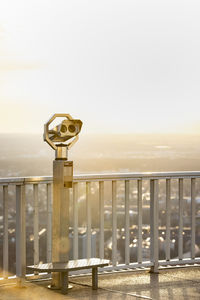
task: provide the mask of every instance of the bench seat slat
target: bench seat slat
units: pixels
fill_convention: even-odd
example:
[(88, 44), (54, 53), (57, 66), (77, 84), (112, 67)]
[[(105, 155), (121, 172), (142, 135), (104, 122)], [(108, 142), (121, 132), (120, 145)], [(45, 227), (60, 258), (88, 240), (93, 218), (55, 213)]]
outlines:
[(60, 262), (40, 264), (28, 266), (27, 268), (34, 271), (47, 272), (60, 272), (76, 270), (93, 268), (94, 267), (103, 267), (109, 265), (109, 260), (102, 259), (98, 258), (91, 258), (89, 259), (83, 259), (71, 260), (65, 263)]

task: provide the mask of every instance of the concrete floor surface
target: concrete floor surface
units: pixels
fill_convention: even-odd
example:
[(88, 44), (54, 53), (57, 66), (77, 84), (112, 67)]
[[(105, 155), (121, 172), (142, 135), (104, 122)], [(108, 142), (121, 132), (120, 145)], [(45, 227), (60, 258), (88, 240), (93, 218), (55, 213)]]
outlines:
[(70, 277), (69, 280), (73, 284), (73, 288), (69, 290), (68, 295), (63, 295), (58, 291), (52, 291), (47, 288), (48, 283), (47, 281), (33, 282), (26, 282), (23, 288), (16, 287), (16, 285), (12, 285), (0, 286), (0, 300), (30, 300), (60, 300), (64, 299), (99, 300), (118, 300), (151, 299), (158, 300), (196, 299), (200, 299), (200, 267), (189, 267), (187, 268), (166, 269), (160, 270), (160, 274), (152, 274), (147, 271), (132, 271), (101, 274), (99, 276), (99, 288), (96, 292), (91, 289), (91, 276)]

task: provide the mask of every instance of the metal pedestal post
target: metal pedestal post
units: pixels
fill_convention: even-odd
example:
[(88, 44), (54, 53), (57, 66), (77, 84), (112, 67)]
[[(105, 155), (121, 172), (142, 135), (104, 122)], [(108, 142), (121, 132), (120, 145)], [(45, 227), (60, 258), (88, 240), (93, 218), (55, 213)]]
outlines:
[[(52, 262), (61, 262), (66, 263), (69, 259), (68, 255), (69, 249), (69, 208), (70, 188), (72, 185), (72, 172), (73, 174), (72, 162), (67, 161), (64, 156), (64, 159), (59, 157), (53, 161), (53, 208), (52, 231)], [(52, 278), (52, 282), (51, 284), (52, 288), (61, 288), (62, 284), (62, 280), (59, 273), (53, 273)]]

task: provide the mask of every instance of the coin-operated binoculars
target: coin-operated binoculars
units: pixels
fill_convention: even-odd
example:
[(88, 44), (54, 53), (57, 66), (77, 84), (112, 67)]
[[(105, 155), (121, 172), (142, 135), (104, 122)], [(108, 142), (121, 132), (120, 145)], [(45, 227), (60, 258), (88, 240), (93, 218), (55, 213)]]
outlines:
[[(59, 114), (54, 114), (44, 126), (44, 139), (55, 151), (55, 159), (53, 162), (53, 200), (52, 223), (52, 262), (68, 262), (69, 238), (69, 196), (70, 188), (72, 188), (73, 176), (73, 162), (68, 160), (68, 151), (75, 143), (78, 139), (78, 135), (82, 126), (82, 121), (73, 118), (68, 114), (61, 113)], [(53, 273), (52, 282), (51, 286), (59, 289), (61, 280), (59, 277), (59, 273)], [(53, 128), (49, 128), (51, 124), (56, 118), (65, 118), (62, 122)]]

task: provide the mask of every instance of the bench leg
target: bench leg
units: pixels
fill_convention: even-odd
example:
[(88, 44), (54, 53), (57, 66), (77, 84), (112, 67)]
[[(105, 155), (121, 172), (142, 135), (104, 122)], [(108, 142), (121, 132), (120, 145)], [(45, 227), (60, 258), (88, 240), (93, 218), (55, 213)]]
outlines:
[(98, 288), (98, 268), (97, 267), (93, 267), (92, 270), (92, 288), (93, 290), (97, 290)]
[(68, 292), (68, 271), (66, 272), (61, 272), (60, 277), (61, 275), (61, 290), (63, 294), (67, 294)]
[(60, 273), (58, 272), (53, 272), (52, 275), (51, 285), (51, 289), (55, 289), (56, 290), (61, 288), (61, 280)]

